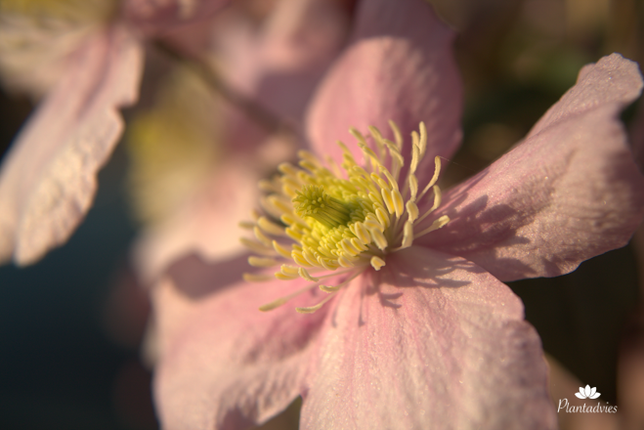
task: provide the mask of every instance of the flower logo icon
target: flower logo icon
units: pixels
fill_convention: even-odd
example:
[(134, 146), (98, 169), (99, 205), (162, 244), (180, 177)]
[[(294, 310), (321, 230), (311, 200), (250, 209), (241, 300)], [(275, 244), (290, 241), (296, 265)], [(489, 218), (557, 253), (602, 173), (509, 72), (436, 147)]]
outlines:
[(601, 393), (597, 392), (596, 387), (592, 387), (592, 388), (588, 385), (585, 386), (587, 387), (580, 387), (578, 393), (575, 393), (575, 396), (580, 399), (595, 399), (599, 397)]

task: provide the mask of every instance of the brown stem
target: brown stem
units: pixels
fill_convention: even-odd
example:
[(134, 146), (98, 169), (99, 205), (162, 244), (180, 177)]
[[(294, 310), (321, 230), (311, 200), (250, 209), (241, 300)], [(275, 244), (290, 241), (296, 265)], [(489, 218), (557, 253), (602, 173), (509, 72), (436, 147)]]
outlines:
[(288, 131), (289, 127), (282, 120), (267, 109), (256, 102), (233, 89), (219, 76), (207, 62), (201, 58), (187, 56), (182, 52), (163, 40), (158, 40), (153, 44), (159, 51), (176, 61), (185, 64), (204, 80), (211, 88), (232, 104), (238, 107), (248, 115), (254, 121), (271, 133)]

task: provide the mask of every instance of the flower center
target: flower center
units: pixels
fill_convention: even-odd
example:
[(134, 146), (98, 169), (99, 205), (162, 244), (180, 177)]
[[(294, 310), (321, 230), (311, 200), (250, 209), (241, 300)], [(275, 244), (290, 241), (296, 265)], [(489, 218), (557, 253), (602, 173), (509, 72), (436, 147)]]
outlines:
[[(379, 271), (386, 263), (386, 254), (411, 246), (414, 239), (444, 226), (450, 219), (444, 215), (429, 223), (424, 221), (440, 205), (441, 195), (437, 182), (440, 171), (440, 159), (436, 156), (434, 175), (420, 193), (415, 171), (425, 153), (427, 138), (425, 126), (420, 123), (420, 133), (412, 132), (412, 157), (404, 182), (400, 178), (404, 160), (401, 154), (402, 139), (396, 124), (390, 122), (396, 142), (385, 139), (375, 127), (369, 127), (376, 150), (369, 147), (365, 138), (356, 129), (350, 129), (369, 164), (364, 167), (358, 165), (345, 145), (339, 142), (343, 152), (342, 172), (334, 163), (327, 168), (311, 153), (300, 151), (299, 168), (287, 163), (278, 166), (281, 175), (270, 181), (261, 181), (260, 186), (270, 193), (261, 203), (268, 216), (254, 215), (254, 222), (242, 225), (253, 230), (255, 239), (241, 239), (250, 249), (261, 255), (248, 258), (250, 264), (259, 267), (281, 266), (275, 276), (279, 279), (288, 280), (300, 277), (314, 283), (294, 295), (316, 286), (326, 292), (333, 294), (369, 267)], [(417, 204), (428, 194), (433, 194), (434, 204), (421, 215)], [(346, 274), (345, 280), (334, 286), (322, 285), (323, 279)], [(290, 296), (261, 307), (260, 310), (269, 310), (290, 300)], [(301, 312), (317, 311), (329, 298), (310, 308), (296, 308)], [(266, 280), (264, 276), (246, 275), (246, 280)]]
[(320, 229), (332, 229), (342, 225), (346, 226), (351, 219), (351, 215), (353, 211), (359, 208), (354, 202), (344, 202), (326, 193), (323, 187), (315, 185), (305, 185), (301, 191), (297, 191), (297, 196), (292, 201), (297, 215), (308, 220), (308, 224), (316, 226), (315, 222), (321, 224)]

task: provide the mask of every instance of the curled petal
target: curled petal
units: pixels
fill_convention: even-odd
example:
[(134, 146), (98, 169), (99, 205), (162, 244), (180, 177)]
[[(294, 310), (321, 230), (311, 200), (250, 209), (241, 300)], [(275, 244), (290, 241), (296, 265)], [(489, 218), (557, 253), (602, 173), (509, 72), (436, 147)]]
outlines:
[[(570, 112), (562, 112), (557, 103), (549, 112), (524, 141), (481, 173), (443, 195), (443, 205), (436, 213), (449, 215), (451, 221), (445, 227), (421, 239), (420, 243), (445, 252), (462, 256), (478, 264), (503, 281), (542, 276), (555, 276), (571, 272), (584, 260), (626, 244), (644, 216), (644, 179), (634, 162), (619, 115), (623, 107), (639, 95), (643, 83), (636, 64), (615, 54), (599, 61), (597, 65), (584, 68), (577, 84), (560, 101)], [(597, 99), (589, 98), (595, 92)], [(581, 101), (570, 99), (579, 96)]]
[(121, 28), (116, 27), (94, 35), (72, 56), (65, 76), (47, 97), (19, 135), (5, 159), (0, 175), (0, 261), (7, 261), (12, 255), (17, 264), (28, 264), (35, 261), (51, 248), (65, 242), (88, 210), (96, 190), (96, 172), (106, 161), (122, 132), (123, 124), (117, 108), (134, 103), (137, 97), (138, 82), (142, 68), (142, 52), (137, 40)]
[(597, 63), (584, 66), (579, 73), (576, 85), (571, 88), (556, 104), (551, 107), (529, 132), (527, 138), (534, 136), (557, 123), (572, 117), (605, 105), (616, 103), (621, 106), (633, 102), (640, 94), (642, 87), (642, 79), (641, 74), (636, 63), (626, 59), (615, 53), (600, 59)]
[(539, 338), (534, 329), (524, 320), (521, 301), (503, 284), (477, 266), (465, 260), (417, 247), (412, 247), (388, 257), (386, 267), (360, 285), (359, 278), (345, 290), (321, 335), (319, 351), (311, 368), (301, 416), (301, 429), (500, 429), (505, 428), (544, 429), (556, 427), (556, 417), (547, 392), (547, 372)]

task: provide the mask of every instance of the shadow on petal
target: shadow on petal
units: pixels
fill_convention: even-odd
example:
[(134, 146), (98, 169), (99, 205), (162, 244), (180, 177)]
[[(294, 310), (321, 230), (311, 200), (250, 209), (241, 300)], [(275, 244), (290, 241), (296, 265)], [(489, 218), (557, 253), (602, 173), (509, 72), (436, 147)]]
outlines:
[(247, 263), (248, 255), (244, 254), (236, 256), (210, 264), (207, 263), (194, 253), (179, 260), (170, 266), (168, 270), (168, 276), (172, 278), (177, 288), (187, 296), (193, 299), (198, 299), (216, 292), (221, 291), (232, 285), (242, 281), (242, 277), (244, 273), (252, 272), (256, 270)]

